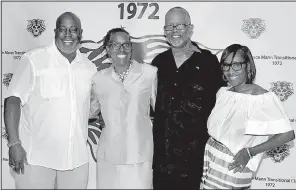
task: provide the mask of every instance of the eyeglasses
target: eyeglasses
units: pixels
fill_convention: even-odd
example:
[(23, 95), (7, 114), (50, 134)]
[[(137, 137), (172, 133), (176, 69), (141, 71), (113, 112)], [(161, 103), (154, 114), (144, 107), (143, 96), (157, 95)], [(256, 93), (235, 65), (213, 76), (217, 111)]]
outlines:
[(234, 71), (238, 71), (242, 69), (242, 64), (246, 64), (246, 62), (233, 62), (232, 64), (228, 64), (222, 63), (221, 66), (222, 71), (228, 71), (230, 70), (230, 66)]
[(183, 30), (189, 25), (191, 24), (177, 24), (175, 25), (165, 25), (164, 28), (165, 31), (173, 31), (175, 27), (176, 29), (177, 30)]
[[(58, 27), (58, 32), (61, 33), (66, 34), (68, 30), (68, 29), (64, 27), (60, 27), (59, 29)], [(71, 34), (77, 34), (78, 32), (78, 28), (74, 27), (71, 27), (69, 30)]]
[(127, 50), (131, 50), (132, 46), (132, 43), (130, 42), (126, 42), (122, 44), (115, 42), (110, 43), (108, 44), (109, 48), (113, 49), (114, 50), (119, 50), (121, 47), (122, 45), (123, 49)]

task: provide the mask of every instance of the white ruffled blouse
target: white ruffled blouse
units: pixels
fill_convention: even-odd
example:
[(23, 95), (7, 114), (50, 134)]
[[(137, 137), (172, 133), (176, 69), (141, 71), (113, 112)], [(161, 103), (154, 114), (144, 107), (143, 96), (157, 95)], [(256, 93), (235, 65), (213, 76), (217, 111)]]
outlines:
[[(289, 120), (279, 99), (273, 92), (269, 92), (259, 95), (244, 94), (228, 91), (229, 87), (222, 87), (217, 93), (217, 97), (216, 104), (209, 117), (207, 125), (209, 134), (215, 139), (223, 144), (230, 149), (230, 150), (234, 155), (244, 147), (253, 147), (268, 140), (269, 136), (276, 134), (283, 133), (293, 130)], [(256, 155), (249, 161), (247, 165), (252, 171), (256, 171), (261, 160), (263, 153)]]

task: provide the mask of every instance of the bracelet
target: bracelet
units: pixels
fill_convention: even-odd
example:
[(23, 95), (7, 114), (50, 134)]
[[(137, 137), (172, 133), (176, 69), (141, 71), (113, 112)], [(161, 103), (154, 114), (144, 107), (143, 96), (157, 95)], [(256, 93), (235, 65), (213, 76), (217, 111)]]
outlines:
[(7, 145), (9, 148), (18, 144), (22, 144), (20, 140), (19, 141), (13, 142), (8, 143)]
[(250, 153), (249, 148), (246, 148), (248, 154), (251, 160), (252, 156)]

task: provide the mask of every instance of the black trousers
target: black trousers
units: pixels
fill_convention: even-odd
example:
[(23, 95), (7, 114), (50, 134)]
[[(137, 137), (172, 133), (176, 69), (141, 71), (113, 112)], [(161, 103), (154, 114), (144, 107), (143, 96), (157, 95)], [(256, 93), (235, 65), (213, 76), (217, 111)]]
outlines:
[(195, 173), (193, 173), (186, 175), (181, 175), (178, 173), (174, 173), (164, 172), (157, 170), (153, 170), (153, 189), (159, 190), (166, 189), (181, 189), (179, 190), (186, 189), (190, 189), (195, 190), (200, 189), (200, 186), (201, 176)]

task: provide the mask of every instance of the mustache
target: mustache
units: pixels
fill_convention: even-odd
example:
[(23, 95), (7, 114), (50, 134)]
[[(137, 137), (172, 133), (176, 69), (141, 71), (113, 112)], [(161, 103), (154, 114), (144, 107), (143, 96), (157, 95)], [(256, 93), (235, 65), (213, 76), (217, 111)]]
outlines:
[[(69, 40), (74, 40), (72, 41), (76, 40), (79, 41), (80, 45), (82, 40), (82, 35), (77, 35), (77, 37), (76, 38), (70, 37), (66, 37), (62, 38), (65, 39), (65, 38)], [(55, 39), (59, 39), (59, 37), (57, 33), (55, 35)]]

